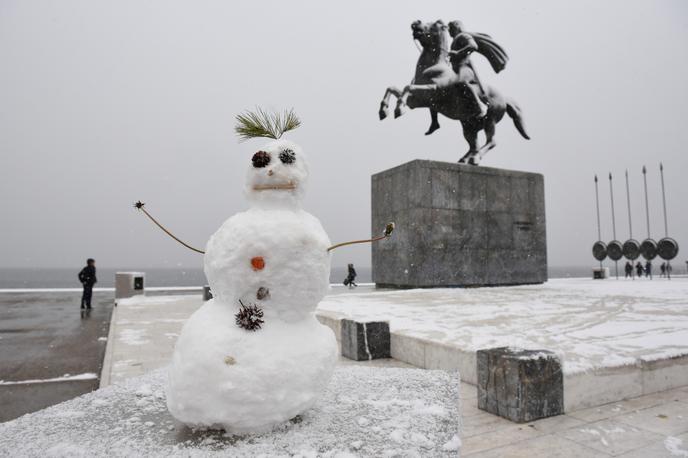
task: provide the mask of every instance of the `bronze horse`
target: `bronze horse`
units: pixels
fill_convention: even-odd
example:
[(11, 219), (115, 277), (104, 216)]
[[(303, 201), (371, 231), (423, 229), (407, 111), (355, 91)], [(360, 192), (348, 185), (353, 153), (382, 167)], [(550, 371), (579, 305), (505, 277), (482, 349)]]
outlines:
[[(464, 136), (469, 145), (469, 150), (458, 162), (477, 165), (484, 155), (497, 145), (494, 139), (496, 125), (506, 113), (513, 121), (516, 128), (524, 138), (528, 139), (520, 109), (514, 101), (504, 97), (494, 87), (481, 85), (468, 58), (475, 50), (486, 56), (496, 71), (503, 69), (507, 59), (502, 49), (488, 35), (463, 32), (461, 24), (457, 21), (452, 22), (451, 36), (446, 25), (440, 20), (431, 23), (422, 23), (416, 20), (411, 26), (414, 40), (418, 41), (422, 47), (413, 81), (402, 90), (389, 86), (381, 102), (379, 114), (381, 120), (387, 118), (390, 96), (394, 95), (397, 99), (395, 118), (400, 117), (409, 108), (430, 108), (432, 117), (432, 123), (426, 135), (430, 134), (439, 127), (436, 116), (437, 111), (447, 117), (461, 122)], [(478, 134), (482, 129), (486, 136), (486, 143), (478, 148)]]

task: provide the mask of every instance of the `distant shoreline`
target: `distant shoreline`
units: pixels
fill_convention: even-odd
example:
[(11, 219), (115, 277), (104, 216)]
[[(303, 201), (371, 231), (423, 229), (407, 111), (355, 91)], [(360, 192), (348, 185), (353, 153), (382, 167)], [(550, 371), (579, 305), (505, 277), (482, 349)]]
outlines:
[[(29, 291), (33, 292), (76, 291), (82, 289), (77, 278), (78, 268), (0, 268), (0, 292), (8, 292)], [(98, 268), (98, 283), (94, 291), (114, 291), (114, 283), (115, 273), (119, 271), (143, 271), (146, 275), (146, 289), (151, 291), (160, 290), (173, 290), (198, 289), (207, 283), (203, 270), (199, 268), (192, 269), (178, 268), (105, 268)], [(564, 278), (589, 278), (592, 274), (593, 264), (586, 266), (549, 266), (548, 275), (549, 279)], [(337, 266), (332, 268), (329, 281), (334, 285), (340, 284), (346, 276), (346, 266)], [(370, 283), (372, 279), (371, 268), (367, 266), (355, 266), (358, 274), (357, 280), (359, 284)], [(673, 275), (685, 274), (685, 266), (675, 262)], [(659, 275), (659, 263), (655, 262), (655, 276)], [(614, 266), (609, 266), (612, 277), (614, 274)], [(623, 276), (622, 266), (620, 266), (620, 275)]]

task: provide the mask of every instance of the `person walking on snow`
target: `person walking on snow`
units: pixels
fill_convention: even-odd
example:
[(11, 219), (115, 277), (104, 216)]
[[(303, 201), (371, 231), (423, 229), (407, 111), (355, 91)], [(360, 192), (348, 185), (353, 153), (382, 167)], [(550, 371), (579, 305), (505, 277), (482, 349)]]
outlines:
[(348, 274), (346, 278), (343, 283), (351, 289), (352, 288), (357, 287), (357, 283), (356, 285), (355, 280), (357, 274), (352, 263), (351, 263), (349, 264), (348, 265)]
[(625, 278), (632, 277), (633, 269), (633, 267), (629, 260), (626, 264), (625, 267)]
[(643, 268), (641, 263), (637, 261), (636, 266), (636, 272), (638, 277), (641, 278), (643, 275)]
[(90, 258), (87, 261), (87, 265), (79, 272), (78, 277), (83, 286), (83, 292), (81, 302), (81, 309), (88, 308), (86, 309), (91, 309), (92, 290), (95, 283), (97, 283), (95, 261), (94, 259)]

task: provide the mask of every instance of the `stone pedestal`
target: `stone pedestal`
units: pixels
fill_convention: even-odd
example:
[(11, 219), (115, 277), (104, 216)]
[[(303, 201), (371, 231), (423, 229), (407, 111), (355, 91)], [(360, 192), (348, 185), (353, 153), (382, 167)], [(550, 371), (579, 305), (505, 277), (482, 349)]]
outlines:
[(563, 376), (560, 362), (554, 353), (542, 350), (524, 350), (503, 347), (477, 351), (478, 407), (490, 413), (501, 416), (515, 422), (527, 422), (564, 413), (563, 384)]
[(378, 359), (391, 357), (391, 342), (389, 326), (389, 322), (359, 322), (347, 319), (341, 319), (341, 346), (342, 356), (356, 361)]
[(417, 287), (488, 286), (543, 283), (547, 280), (544, 180), (541, 174), (424, 160), (415, 160), (372, 176), (372, 233), (377, 236), (388, 221), (395, 221), (396, 227), (393, 237), (372, 246), (372, 279), (378, 286), (409, 288)]

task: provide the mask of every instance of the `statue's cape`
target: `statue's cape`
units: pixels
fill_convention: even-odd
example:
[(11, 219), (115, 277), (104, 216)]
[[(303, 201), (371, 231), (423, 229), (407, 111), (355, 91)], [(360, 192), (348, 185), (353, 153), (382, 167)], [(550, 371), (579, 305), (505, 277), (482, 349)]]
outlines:
[(471, 33), (478, 47), (477, 53), (478, 52), (487, 58), (493, 69), (497, 73), (504, 69), (508, 60), (508, 56), (503, 48), (492, 39), (489, 35), (481, 33)]

